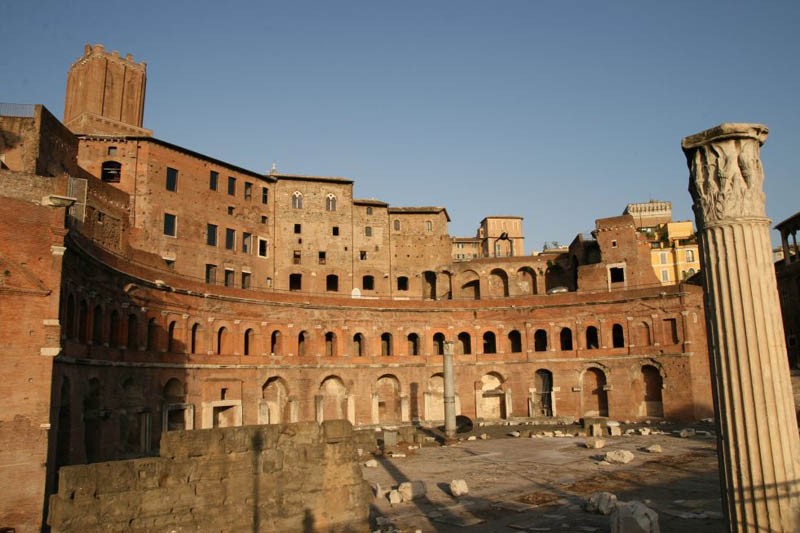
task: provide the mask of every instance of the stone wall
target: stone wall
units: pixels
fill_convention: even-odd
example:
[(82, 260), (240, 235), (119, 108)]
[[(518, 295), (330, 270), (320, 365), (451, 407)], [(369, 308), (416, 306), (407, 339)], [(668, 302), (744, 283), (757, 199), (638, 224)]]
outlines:
[(60, 470), (58, 494), (51, 496), (49, 522), (53, 533), (108, 531), (148, 532), (155, 531), (310, 531), (355, 532), (368, 531), (368, 515), (371, 492), (357, 464), (352, 427), (347, 421), (339, 420), (322, 423), (302, 423), (191, 431), (166, 432), (162, 435), (160, 457), (65, 467)]

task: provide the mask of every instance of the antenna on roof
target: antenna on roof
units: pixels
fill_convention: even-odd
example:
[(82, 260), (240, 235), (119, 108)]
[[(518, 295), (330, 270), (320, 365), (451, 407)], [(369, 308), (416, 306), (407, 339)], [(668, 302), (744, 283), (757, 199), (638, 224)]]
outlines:
[(277, 170), (276, 162), (274, 160), (270, 169), (270, 174), (275, 174)]

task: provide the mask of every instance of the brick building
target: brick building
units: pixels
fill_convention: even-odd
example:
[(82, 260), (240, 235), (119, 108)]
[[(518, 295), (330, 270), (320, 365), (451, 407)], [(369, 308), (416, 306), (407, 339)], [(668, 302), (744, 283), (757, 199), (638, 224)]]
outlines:
[[(7, 266), (0, 285), (1, 319), (9, 332), (3, 385), (11, 406), (2, 416), (2, 476), (31, 475), (36, 493), (21, 493), (6, 477), (0, 507), (0, 525), (30, 531), (40, 519), (46, 477), (53, 488), (57, 466), (153, 454), (164, 430), (345, 418), (357, 425), (440, 424), (443, 416), (441, 356), (445, 341), (455, 341), (457, 410), (474, 419), (599, 415), (622, 419), (652, 418), (697, 419), (712, 413), (702, 289), (686, 282), (662, 288), (650, 264), (650, 246), (630, 215), (598, 220), (592, 238), (577, 237), (567, 250), (523, 256), (521, 226), (506, 230), (514, 248), (455, 261), (444, 207), (396, 207), (381, 201), (354, 198), (352, 179), (254, 172), (158, 139), (142, 127), (146, 65), (92, 46), (70, 71), (65, 109), (66, 129), (39, 105), (24, 114), (0, 107), (1, 209), (18, 221), (0, 232), (0, 256)], [(11, 426), (25, 428), (28, 437), (12, 436)]]

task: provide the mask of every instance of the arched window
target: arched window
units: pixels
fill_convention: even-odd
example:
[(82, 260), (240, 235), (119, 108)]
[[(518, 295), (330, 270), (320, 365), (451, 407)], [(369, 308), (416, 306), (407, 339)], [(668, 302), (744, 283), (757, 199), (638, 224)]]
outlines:
[(374, 290), (374, 277), (371, 275), (366, 275), (362, 277), (362, 289), (365, 290)]
[(535, 351), (539, 352), (546, 351), (548, 342), (547, 336), (547, 332), (542, 329), (537, 329), (534, 335), (534, 347)]
[(127, 341), (126, 346), (128, 350), (137, 350), (139, 346), (138, 343), (138, 317), (134, 314), (129, 314), (127, 324)]
[(121, 163), (114, 161), (107, 161), (102, 164), (101, 169), (101, 177), (102, 181), (112, 183), (117, 183), (121, 181)]
[(384, 356), (392, 356), (392, 334), (386, 332), (381, 335), (381, 354)]
[(567, 328), (562, 328), (560, 334), (560, 345), (562, 351), (570, 351), (573, 349), (572, 334), (571, 329)]
[(516, 330), (513, 330), (508, 333), (508, 339), (511, 353), (517, 353), (522, 351), (522, 347), (521, 336), (520, 332)]
[(440, 333), (436, 333), (433, 337), (433, 347), (434, 355), (444, 355), (444, 346), (445, 338), (444, 334)]
[(597, 349), (599, 346), (598, 332), (596, 327), (592, 326), (588, 326), (586, 330), (586, 349)]
[(400, 291), (407, 291), (408, 289), (408, 278), (404, 276), (401, 276), (397, 278), (397, 290)]
[(612, 343), (614, 348), (624, 347), (625, 345), (624, 333), (622, 325), (618, 324), (614, 324), (612, 328)]
[(483, 338), (483, 353), (490, 354), (496, 353), (496, 338), (494, 333), (489, 331), (484, 333)]
[(200, 330), (200, 323), (196, 323), (191, 327), (190, 349), (190, 353), (194, 354), (198, 353), (198, 337)]
[(228, 353), (227, 347), (228, 341), (228, 332), (227, 328), (223, 326), (218, 329), (217, 336), (217, 341), (216, 352), (219, 356), (219, 354)]
[(332, 332), (327, 332), (325, 335), (325, 355), (331, 357), (336, 355), (336, 335)]
[(336, 196), (332, 194), (328, 194), (326, 197), (326, 211), (336, 211), (337, 208), (336, 203)]
[(111, 312), (109, 323), (109, 347), (118, 347), (120, 344), (120, 327), (119, 314), (116, 309)]
[(458, 341), (457, 346), (457, 354), (471, 354), (471, 339), (470, 335), (466, 332), (460, 332), (457, 337)]
[(276, 330), (272, 332), (270, 339), (270, 354), (275, 355), (281, 354), (282, 349), (281, 348), (282, 335), (280, 331)]
[(419, 338), (416, 333), (412, 333), (407, 336), (408, 342), (408, 355), (415, 355), (413, 356), (419, 355)]
[(175, 337), (176, 333), (176, 329), (177, 323), (176, 321), (171, 321), (168, 326), (168, 352), (173, 353), (178, 352), (177, 340)]
[(331, 292), (338, 292), (338, 275), (331, 274), (326, 276), (326, 291)]
[(292, 208), (297, 209), (302, 209), (303, 207), (303, 197), (302, 195), (299, 191), (295, 191), (292, 196)]
[(250, 355), (254, 347), (255, 336), (255, 332), (252, 328), (248, 328), (244, 334), (244, 355), (246, 356)]
[(302, 357), (306, 355), (306, 342), (308, 335), (306, 331), (301, 331), (298, 335), (298, 356)]
[(150, 351), (158, 349), (158, 326), (155, 318), (149, 318), (147, 326), (147, 350)]
[(92, 324), (92, 342), (94, 345), (98, 345), (102, 344), (103, 333), (102, 328), (102, 319), (103, 315), (101, 305), (96, 305), (93, 311)]
[(353, 338), (353, 349), (354, 355), (358, 357), (362, 357), (363, 355), (364, 341), (362, 333), (356, 333)]

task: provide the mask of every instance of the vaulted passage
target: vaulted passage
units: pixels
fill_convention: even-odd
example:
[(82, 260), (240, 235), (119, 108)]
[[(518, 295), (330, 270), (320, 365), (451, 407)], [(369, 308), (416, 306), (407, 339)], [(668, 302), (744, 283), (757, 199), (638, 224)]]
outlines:
[(395, 423), (401, 421), (401, 408), (400, 385), (399, 381), (394, 375), (384, 375), (377, 380), (376, 387), (376, 391), (378, 406), (378, 418), (380, 423)]
[(582, 386), (583, 412), (584, 416), (608, 416), (608, 404), (607, 391), (605, 390), (606, 382), (605, 372), (597, 368), (589, 368), (584, 372)]

